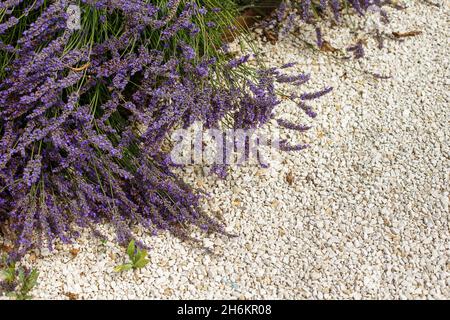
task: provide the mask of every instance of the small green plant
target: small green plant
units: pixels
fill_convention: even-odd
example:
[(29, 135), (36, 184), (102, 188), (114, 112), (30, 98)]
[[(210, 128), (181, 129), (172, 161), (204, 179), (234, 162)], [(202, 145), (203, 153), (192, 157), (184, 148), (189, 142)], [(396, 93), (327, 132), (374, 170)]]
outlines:
[(8, 265), (7, 266), (3, 271), (2, 269), (2, 280), (8, 284), (12, 284), (15, 280), (16, 276), (15, 264), (13, 263), (12, 263)]
[(129, 244), (127, 250), (127, 254), (130, 260), (130, 262), (115, 267), (114, 271), (119, 272), (127, 271), (133, 269), (139, 269), (145, 267), (149, 262), (150, 261), (146, 258), (148, 254), (146, 250), (142, 250), (137, 247), (134, 240), (132, 240)]
[(36, 285), (39, 274), (37, 270), (35, 269), (30, 270), (26, 268), (22, 267), (16, 267), (16, 263), (10, 263), (6, 265), (5, 269), (1, 271), (0, 284), (0, 291), (6, 292), (7, 296), (14, 298), (18, 300), (27, 300), (33, 298), (29, 293)]
[(24, 268), (19, 268), (18, 273), (18, 281), (19, 285), (15, 292), (14, 292), (10, 295), (14, 297), (18, 300), (28, 300), (32, 298), (32, 297), (29, 293), (35, 286), (37, 284), (37, 280), (39, 275), (38, 271), (36, 269), (32, 269), (31, 272), (27, 272)]

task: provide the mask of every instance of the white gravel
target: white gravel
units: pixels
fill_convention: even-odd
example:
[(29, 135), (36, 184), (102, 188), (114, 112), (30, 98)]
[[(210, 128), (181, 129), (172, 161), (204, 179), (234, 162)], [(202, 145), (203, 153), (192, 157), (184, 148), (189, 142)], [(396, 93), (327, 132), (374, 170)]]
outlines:
[[(205, 204), (205, 209), (223, 216), (230, 231), (239, 236), (232, 239), (215, 236), (205, 239), (203, 244), (213, 252), (209, 254), (199, 246), (183, 243), (169, 235), (154, 237), (142, 235), (142, 239), (153, 246), (149, 253), (151, 263), (143, 270), (119, 274), (113, 273), (113, 267), (124, 260), (124, 249), (111, 242), (104, 244), (85, 235), (74, 246), (58, 246), (57, 252), (27, 255), (26, 261), (40, 270), (39, 284), (32, 294), (37, 298), (77, 299), (176, 298), (302, 299), (359, 298), (450, 298), (449, 161), (450, 115), (448, 85), (449, 73), (448, 2), (440, 1), (441, 9), (414, 0), (405, 11), (388, 10), (392, 21), (387, 30), (403, 32), (420, 29), (424, 34), (399, 42), (387, 41), (385, 50), (377, 50), (374, 39), (368, 39), (367, 57), (359, 61), (338, 62), (324, 54), (318, 54), (304, 49), (303, 44), (293, 37), (288, 37), (274, 46), (269, 44), (264, 47), (267, 59), (278, 64), (299, 60), (298, 70), (312, 72), (311, 89), (333, 84), (336, 90), (314, 103), (319, 114), (313, 130), (304, 136), (292, 136), (300, 141), (311, 141), (312, 148), (300, 153), (284, 153), (282, 159), (267, 170), (250, 167), (237, 169), (224, 181), (202, 175), (196, 170), (187, 170), (185, 179), (214, 194)], [(325, 38), (340, 49), (354, 39), (347, 28), (324, 29)], [(303, 118), (296, 107), (287, 102), (278, 110), (283, 117), (301, 122)], [(362, 69), (393, 76), (390, 80), (379, 80), (365, 74)], [(311, 27), (305, 27), (303, 37), (313, 42)], [(75, 257), (70, 250), (75, 248), (81, 249)]]

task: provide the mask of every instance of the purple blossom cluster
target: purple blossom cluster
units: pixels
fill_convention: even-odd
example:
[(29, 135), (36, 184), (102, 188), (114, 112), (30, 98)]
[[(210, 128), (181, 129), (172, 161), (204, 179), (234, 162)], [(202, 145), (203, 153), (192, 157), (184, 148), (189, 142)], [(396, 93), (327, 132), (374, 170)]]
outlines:
[(357, 43), (347, 48), (346, 51), (349, 52), (353, 53), (354, 58), (357, 59), (363, 58), (365, 54), (363, 44), (361, 40), (360, 39)]
[[(0, 224), (8, 224), (9, 234), (3, 234), (14, 242), (16, 257), (20, 256), (33, 246), (51, 245), (57, 238), (67, 244), (79, 235), (80, 228), (89, 228), (98, 235), (96, 224), (107, 221), (115, 227), (118, 242), (124, 243), (133, 238), (132, 224), (140, 224), (154, 234), (161, 230), (167, 230), (182, 238), (189, 238), (188, 226), (195, 226), (202, 230), (225, 233), (223, 225), (199, 209), (200, 195), (173, 172), (168, 151), (164, 147), (169, 132), (178, 125), (188, 126), (195, 121), (202, 121), (207, 127), (218, 127), (226, 114), (232, 114), (235, 128), (252, 128), (260, 126), (272, 118), (274, 108), (280, 103), (275, 88), (277, 82), (298, 86), (309, 80), (309, 75), (286, 75), (276, 68), (260, 70), (254, 79), (236, 79), (233, 70), (248, 62), (249, 56), (229, 60), (221, 71), (229, 85), (217, 86), (212, 79), (218, 64), (214, 57), (202, 56), (186, 43), (179, 41), (176, 54), (168, 56), (163, 49), (156, 49), (146, 40), (149, 30), (160, 33), (160, 39), (169, 45), (178, 32), (187, 32), (193, 37), (199, 32), (194, 19), (197, 14), (204, 15), (209, 11), (197, 6), (195, 1), (169, 0), (164, 15), (157, 6), (139, 0), (86, 0), (83, 4), (93, 10), (106, 11), (99, 23), (118, 12), (123, 20), (123, 29), (120, 34), (108, 37), (90, 47), (74, 47), (70, 45), (76, 31), (65, 29), (65, 1), (36, 1), (30, 9), (37, 17), (22, 33), (17, 41), (1, 43), (0, 50), (15, 50), (0, 85)], [(316, 114), (302, 101), (317, 98), (331, 89), (316, 93), (291, 96), (311, 118)], [(14, 28), (16, 22), (11, 12), (10, 17), (0, 24), (0, 36)], [(26, 5), (32, 1), (9, 0), (1, 4), (0, 9)], [(281, 121), (279, 125), (302, 131), (308, 128)], [(304, 148), (285, 145), (285, 150), (299, 150)], [(216, 168), (216, 172), (222, 176), (226, 168)], [(212, 8), (210, 12), (219, 12), (219, 8)]]

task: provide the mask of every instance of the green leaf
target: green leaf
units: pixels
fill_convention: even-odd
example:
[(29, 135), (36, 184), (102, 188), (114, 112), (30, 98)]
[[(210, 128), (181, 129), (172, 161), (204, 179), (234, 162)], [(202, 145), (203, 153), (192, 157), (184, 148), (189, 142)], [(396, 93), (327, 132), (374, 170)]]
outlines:
[(143, 250), (139, 252), (139, 256), (137, 260), (133, 265), (134, 268), (142, 268), (146, 266), (149, 262), (149, 261), (150, 260), (146, 259), (147, 255), (147, 251), (145, 250)]
[(11, 283), (15, 281), (16, 275), (15, 265), (13, 264), (7, 268), (7, 269), (3, 271), (3, 276), (8, 283)]
[(25, 276), (24, 271), (21, 267), (18, 271), (18, 278), (21, 283), (24, 283), (25, 279)]
[(149, 260), (144, 258), (139, 260), (134, 264), (134, 268), (136, 269), (139, 269), (145, 267), (149, 262)]
[(8, 292), (7, 291), (6, 296), (12, 298), (17, 299), (17, 294), (14, 292)]
[(127, 249), (127, 253), (130, 259), (133, 260), (133, 257), (134, 259), (136, 249), (135, 242), (134, 240), (131, 240), (129, 244)]
[(27, 292), (32, 290), (35, 285), (37, 284), (37, 280), (39, 275), (39, 272), (35, 269), (32, 270), (32, 271), (25, 281), (24, 286), (24, 288)]
[(7, 270), (2, 270), (0, 273), (0, 281), (3, 281), (4, 280), (8, 282), (11, 282), (10, 272)]
[(117, 272), (122, 272), (130, 270), (133, 268), (133, 265), (129, 263), (121, 265), (120, 265), (114, 268), (114, 271)]

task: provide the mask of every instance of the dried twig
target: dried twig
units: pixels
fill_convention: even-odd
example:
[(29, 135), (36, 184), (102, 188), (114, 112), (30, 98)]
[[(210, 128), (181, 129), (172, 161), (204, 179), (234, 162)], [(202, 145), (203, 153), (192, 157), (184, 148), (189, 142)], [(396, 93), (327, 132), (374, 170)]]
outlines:
[(413, 37), (422, 34), (422, 31), (418, 30), (414, 30), (416, 31), (401, 32), (392, 32), (392, 35), (396, 37), (396, 38)]

